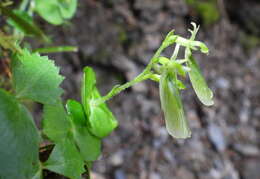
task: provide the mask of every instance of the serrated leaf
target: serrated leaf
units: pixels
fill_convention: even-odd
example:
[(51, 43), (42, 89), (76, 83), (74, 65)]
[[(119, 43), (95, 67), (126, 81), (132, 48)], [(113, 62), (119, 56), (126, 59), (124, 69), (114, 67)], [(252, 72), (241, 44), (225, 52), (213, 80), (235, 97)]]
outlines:
[(32, 178), (37, 171), (39, 167), (38, 150), (39, 141), (39, 137), (38, 132), (32, 118), (30, 114), (23, 105), (19, 104), (17, 100), (6, 92), (0, 89), (0, 147), (0, 178), (7, 179), (15, 179), (13, 178), (25, 179)]
[(177, 138), (187, 138), (191, 136), (191, 132), (189, 128), (188, 124), (184, 115), (184, 112), (177, 85), (172, 74), (171, 74), (166, 71), (164, 71), (161, 77), (160, 83), (159, 88), (160, 86), (160, 95), (162, 110), (163, 110), (166, 123), (166, 127), (169, 134), (174, 137)]
[(213, 94), (206, 82), (206, 81), (201, 73), (200, 69), (193, 56), (190, 56), (188, 63), (189, 68), (190, 66), (189, 76), (194, 90), (197, 96), (201, 102), (205, 105), (209, 106), (214, 104), (213, 98)]
[(41, 56), (37, 53), (31, 53), (26, 49), (24, 49), (21, 54), (17, 54), (12, 61), (12, 65), (13, 83), (17, 98), (23, 98), (30, 99), (37, 102), (45, 104), (55, 104), (59, 98), (63, 91), (59, 86), (62, 81), (63, 81), (63, 77), (59, 75), (59, 69), (55, 66), (53, 61), (49, 60), (47, 56)]
[(116, 128), (118, 124), (116, 120), (111, 111), (110, 111), (105, 103), (103, 103), (97, 106), (91, 103), (91, 101), (97, 99), (101, 97), (96, 86), (96, 78), (95, 73), (90, 67), (86, 67), (85, 66), (84, 71), (82, 86), (82, 101), (85, 112), (87, 116), (87, 121), (90, 126), (89, 131), (94, 135), (100, 138), (102, 138), (108, 135)]
[(43, 132), (47, 137), (53, 141), (57, 142), (62, 140), (62, 139), (67, 137), (69, 132), (71, 128), (71, 124), (70, 123), (69, 118), (63, 106), (61, 101), (60, 101), (53, 105), (44, 105), (43, 120), (42, 122), (43, 126)]
[(9, 18), (8, 22), (16, 28), (28, 35), (39, 37), (46, 41), (50, 41), (49, 40), (41, 30), (32, 20), (28, 15), (24, 15), (27, 13), (20, 11), (16, 10), (12, 10), (6, 7), (4, 7), (0, 5), (1, 12)]
[(43, 18), (50, 23), (54, 24), (55, 25), (59, 25), (65, 22), (66, 20), (71, 18), (75, 13), (77, 6), (77, 0), (53, 0), (49, 1), (43, 0), (35, 0), (35, 4), (36, 10), (42, 18)]
[(56, 144), (50, 156), (46, 162), (44, 164), (44, 168), (60, 174), (70, 178), (73, 179), (81, 179), (81, 174), (85, 171), (84, 166), (84, 162), (79, 153), (73, 142), (69, 139), (66, 138)]

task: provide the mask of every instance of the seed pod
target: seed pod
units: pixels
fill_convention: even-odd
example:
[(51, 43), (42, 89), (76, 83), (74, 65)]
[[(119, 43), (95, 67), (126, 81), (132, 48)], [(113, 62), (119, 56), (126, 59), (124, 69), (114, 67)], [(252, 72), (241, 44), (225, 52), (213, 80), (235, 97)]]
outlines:
[[(113, 114), (109, 109), (105, 103), (103, 103), (97, 106), (90, 106), (90, 117), (89, 115), (90, 130), (92, 134), (100, 138), (103, 138), (110, 134), (118, 125), (118, 123)], [(91, 99), (97, 99), (101, 97), (96, 87), (93, 91), (92, 97), (94, 97)]]
[(176, 81), (175, 74), (173, 73), (169, 73), (169, 72), (165, 70), (162, 75), (161, 77), (160, 84), (160, 96), (162, 109), (164, 113), (166, 123), (166, 127), (169, 134), (174, 137), (177, 138), (187, 138), (191, 136), (191, 132), (190, 130), (187, 122), (184, 115), (184, 112), (179, 92)]
[(95, 100), (101, 97), (96, 86), (96, 79), (95, 72), (89, 67), (85, 67), (84, 70), (84, 76), (82, 86), (82, 102), (84, 110), (86, 115), (87, 120), (86, 124), (87, 123), (89, 127), (89, 131), (95, 136), (101, 138), (103, 138), (110, 134), (118, 125), (118, 123), (114, 116), (105, 103), (98, 105), (98, 106), (91, 104), (91, 101)]
[(199, 99), (204, 105), (209, 106), (214, 104), (213, 98), (213, 94), (209, 87), (208, 86), (203, 76), (202, 75), (198, 65), (192, 55), (189, 59), (188, 62), (188, 66), (189, 66), (191, 70), (189, 72), (190, 81), (191, 81), (193, 88), (196, 94)]

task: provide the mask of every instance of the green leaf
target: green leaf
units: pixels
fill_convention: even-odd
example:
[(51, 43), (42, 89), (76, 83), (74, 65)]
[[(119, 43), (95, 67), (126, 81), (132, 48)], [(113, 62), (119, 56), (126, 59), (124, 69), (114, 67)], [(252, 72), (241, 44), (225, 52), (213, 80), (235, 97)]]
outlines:
[(189, 66), (191, 70), (189, 72), (189, 76), (194, 90), (197, 96), (201, 102), (205, 105), (209, 106), (214, 104), (213, 98), (213, 94), (209, 87), (208, 86), (202, 74), (201, 73), (200, 69), (198, 65), (193, 57), (194, 56), (190, 56), (188, 63), (188, 67)]
[(62, 89), (59, 86), (63, 79), (63, 77), (59, 75), (59, 69), (55, 66), (53, 61), (49, 60), (47, 56), (41, 56), (37, 53), (31, 53), (26, 49), (24, 49), (21, 54), (17, 54), (13, 59), (12, 64), (13, 84), (15, 89), (17, 98), (24, 98), (28, 99), (45, 104), (55, 104), (58, 99), (62, 93)]
[(85, 161), (93, 161), (97, 160), (100, 155), (101, 151), (101, 140), (90, 133), (87, 127), (88, 126), (81, 126), (75, 123), (73, 123), (73, 130), (72, 130), (75, 143), (76, 143), (79, 150)]
[(71, 128), (71, 124), (70, 123), (69, 118), (63, 106), (61, 100), (54, 105), (44, 105), (43, 119), (45, 119), (42, 121), (43, 127), (43, 132), (47, 137), (53, 141), (57, 142), (62, 140), (62, 139), (67, 137), (69, 132)]
[(70, 19), (75, 13), (77, 6), (77, 0), (58, 0), (59, 5), (60, 7), (60, 11), (62, 15), (62, 17), (66, 19)]
[(184, 112), (177, 85), (175, 80), (174, 77), (175, 74), (168, 73), (167, 71), (164, 71), (161, 77), (160, 83), (159, 88), (160, 86), (160, 96), (162, 109), (164, 113), (166, 123), (166, 127), (169, 134), (174, 137), (177, 138), (187, 138), (191, 136), (191, 132), (188, 125), (184, 115)]
[(86, 161), (92, 161), (96, 160), (99, 156), (101, 152), (101, 140), (95, 136), (92, 135), (89, 130), (89, 125), (87, 122), (84, 110), (81, 104), (74, 100), (68, 100), (66, 106), (69, 116), (70, 114), (70, 119), (72, 120), (73, 132), (74, 139), (81, 153), (85, 160)]
[(82, 100), (83, 106), (87, 116), (88, 123), (90, 126), (89, 131), (94, 135), (100, 138), (106, 137), (108, 135), (117, 127), (118, 123), (112, 113), (108, 108), (105, 103), (102, 104), (97, 106), (91, 103), (93, 102), (90, 101), (97, 99), (101, 97), (96, 87), (95, 88), (96, 83), (96, 79), (94, 71), (89, 67), (85, 67), (84, 70), (83, 80), (82, 85)]
[(69, 108), (69, 115), (65, 112), (64, 108), (61, 102), (60, 102), (55, 105), (44, 105), (44, 112), (43, 117), (44, 115), (43, 126), (43, 133), (47, 136), (53, 141), (57, 143), (57, 142), (61, 142), (65, 138), (73, 141), (74, 145), (77, 147), (83, 158), (87, 161), (92, 161), (96, 160), (99, 156), (101, 152), (101, 140), (91, 134), (88, 130), (88, 128), (85, 123), (81, 122), (81, 120), (84, 121), (84, 119), (81, 119), (82, 115), (83, 114), (79, 114), (80, 110), (76, 109), (70, 109), (76, 106), (73, 101), (73, 107), (72, 106), (70, 101), (67, 105), (67, 108)]
[(43, 179), (42, 173), (42, 169), (40, 166), (39, 169), (36, 173), (32, 178), (33, 179)]
[(0, 5), (0, 8), (1, 12), (9, 18), (9, 23), (19, 30), (23, 32), (27, 35), (39, 37), (46, 41), (50, 41), (49, 40), (41, 30), (33, 21), (31, 17), (29, 15), (22, 11), (16, 10), (12, 10), (6, 7), (4, 7)]
[(17, 100), (6, 92), (0, 89), (0, 139), (0, 178), (5, 179), (15, 179), (13, 178), (25, 179), (32, 178), (37, 171), (39, 167), (38, 150), (39, 141), (39, 137), (38, 132), (32, 118), (30, 114), (23, 105), (19, 104)]
[(55, 25), (59, 25), (65, 22), (66, 20), (71, 18), (75, 13), (77, 6), (77, 0), (53, 0), (49, 1), (43, 0), (35, 0), (35, 8), (37, 12), (38, 12), (40, 16), (50, 23), (54, 24)]
[(49, 158), (48, 159), (44, 164), (44, 168), (60, 174), (70, 178), (73, 179), (81, 179), (81, 174), (85, 172), (84, 166), (84, 162), (81, 157), (74, 144), (70, 139), (65, 138), (60, 142), (56, 144)]

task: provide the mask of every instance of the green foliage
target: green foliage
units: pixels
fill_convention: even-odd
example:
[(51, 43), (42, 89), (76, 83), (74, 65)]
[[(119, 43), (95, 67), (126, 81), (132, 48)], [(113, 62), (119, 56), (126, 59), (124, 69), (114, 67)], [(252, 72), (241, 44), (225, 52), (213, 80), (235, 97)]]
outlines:
[(74, 14), (76, 10), (77, 4), (77, 0), (53, 0), (49, 1), (43, 0), (35, 0), (35, 8), (37, 12), (38, 12), (40, 16), (50, 23), (55, 25), (59, 25), (65, 22), (66, 20), (71, 18)]
[(18, 102), (13, 96), (1, 89), (0, 92), (0, 144), (0, 178), (7, 179), (19, 178), (20, 179), (27, 179), (32, 177), (36, 172), (39, 167), (38, 151), (39, 139), (38, 132), (34, 124), (32, 117), (25, 107)]
[(76, 147), (71, 140), (65, 138), (61, 141), (57, 143), (56, 144), (50, 156), (46, 162), (44, 164), (44, 168), (68, 177), (72, 179), (81, 179), (81, 174), (85, 171), (84, 166), (84, 162), (82, 158), (78, 152)]
[(69, 117), (66, 112), (63, 106), (61, 101), (57, 101), (57, 103), (53, 105), (44, 105), (43, 118), (44, 119), (42, 123), (43, 127), (43, 133), (50, 139), (55, 142), (61, 141), (61, 140), (69, 135), (69, 132), (71, 128), (71, 123), (70, 125)]
[(55, 66), (53, 61), (49, 60), (47, 56), (41, 56), (37, 53), (31, 54), (26, 48), (20, 54), (16, 54), (12, 61), (13, 84), (16, 92), (16, 97), (19, 98), (31, 99), (31, 100), (45, 104), (54, 104), (59, 98), (62, 93), (62, 89), (59, 86), (63, 79), (63, 77), (59, 75), (59, 69)]
[(100, 139), (92, 135), (91, 135), (85, 122), (85, 114), (78, 114), (78, 112), (81, 113), (82, 111), (79, 112), (78, 106), (71, 105), (72, 101), (71, 99), (67, 104), (67, 108), (70, 114), (67, 114), (61, 103), (54, 105), (46, 105), (44, 111), (43, 130), (44, 134), (50, 138), (53, 142), (59, 142), (66, 138), (69, 140), (73, 140), (81, 152), (83, 157), (87, 161), (92, 161), (97, 159), (100, 153), (100, 148), (101, 144)]
[[(108, 100), (122, 91), (142, 81), (149, 79), (159, 83), (161, 104), (165, 117), (166, 127), (170, 135), (176, 138), (186, 138), (192, 136), (186, 119), (179, 91), (186, 88), (183, 82), (178, 78), (184, 79), (188, 74), (195, 92), (202, 103), (209, 106), (213, 104), (213, 94), (208, 87), (192, 54), (194, 50), (198, 50), (203, 53), (208, 53), (208, 47), (202, 42), (196, 41), (195, 37), (199, 29), (196, 24), (192, 23), (194, 29), (190, 30), (192, 36), (187, 39), (174, 34), (174, 30), (169, 32), (145, 69), (134, 79), (122, 85), (115, 85), (107, 95), (101, 96), (96, 85), (96, 75), (92, 68), (86, 66), (83, 71), (81, 90), (81, 102), (71, 99), (67, 100), (65, 109), (61, 97), (63, 90), (59, 87), (63, 79), (53, 61), (46, 56), (39, 55), (39, 53), (52, 53), (70, 51), (77, 51), (76, 47), (70, 46), (46, 47), (36, 49), (32, 52), (23, 46), (24, 36), (31, 36), (47, 40), (47, 38), (41, 30), (33, 21), (33, 15), (35, 11), (48, 22), (59, 26), (75, 14), (77, 4), (77, 0), (39, 0), (31, 1), (23, 0), (19, 9), (9, 9), (6, 4), (0, 3), (0, 12), (7, 17), (6, 26), (14, 28), (9, 32), (0, 32), (0, 40), (1, 54), (10, 54), (11, 66), (11, 73), (9, 81), (13, 86), (8, 92), (0, 88), (0, 178), (42, 179), (42, 170), (46, 169), (73, 179), (80, 179), (82, 174), (86, 172), (88, 175), (93, 162), (98, 159), (101, 154), (101, 143), (103, 138), (107, 136), (118, 126), (118, 122), (106, 104)], [(30, 114), (22, 103), (28, 100), (43, 104), (42, 131), (38, 131)], [(51, 153), (47, 161), (39, 161), (38, 152), (40, 137), (50, 143), (53, 148), (41, 144), (40, 156), (42, 151), (46, 150)], [(164, 49), (175, 44), (172, 56), (168, 58), (160, 55)], [(185, 48), (184, 58), (178, 59), (178, 53), (181, 46)], [(5, 35), (12, 31), (13, 35)], [(31, 49), (30, 45), (26, 46)]]
[(40, 28), (34, 23), (32, 19), (26, 12), (17, 10), (10, 10), (10, 9), (5, 7), (0, 4), (0, 8), (1, 12), (9, 18), (8, 21), (16, 30), (18, 30), (22, 32), (26, 35), (38, 37), (42, 38), (43, 40), (48, 41), (48, 39), (44, 34)]
[(75, 123), (73, 123), (73, 136), (76, 143), (83, 158), (86, 162), (93, 161), (97, 160), (101, 152), (101, 140), (90, 133), (88, 128), (86, 126), (82, 126)]
[(215, 22), (220, 18), (220, 13), (217, 6), (217, 1), (215, 0), (210, 0), (206, 1), (202, 0), (186, 0), (187, 4), (188, 4), (195, 9), (202, 18), (202, 19), (206, 26), (207, 25), (213, 24)]

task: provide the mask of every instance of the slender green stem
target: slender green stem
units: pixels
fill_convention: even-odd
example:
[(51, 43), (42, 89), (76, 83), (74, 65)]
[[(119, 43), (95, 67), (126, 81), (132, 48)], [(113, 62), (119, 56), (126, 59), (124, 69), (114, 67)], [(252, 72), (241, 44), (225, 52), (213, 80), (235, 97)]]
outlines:
[(156, 52), (152, 58), (149, 63), (143, 71), (143, 72), (139, 74), (136, 78), (122, 85), (118, 85), (113, 88), (112, 89), (108, 94), (100, 98), (93, 101), (92, 100), (92, 105), (96, 105), (97, 106), (107, 101), (113, 97), (118, 94), (122, 91), (140, 82), (148, 79), (151, 77), (152, 73), (151, 71), (154, 65), (154, 64), (158, 62), (158, 58), (162, 52), (167, 46), (165, 46), (161, 45), (159, 49)]
[(150, 75), (152, 75), (152, 73), (150, 73), (146, 75), (145, 75), (142, 73), (140, 74), (134, 79), (133, 80), (126, 83), (122, 85), (118, 85), (113, 88), (108, 94), (96, 100), (92, 101), (92, 105), (96, 105), (97, 106), (107, 101), (124, 90), (142, 81), (146, 80), (150, 78)]
[(172, 61), (176, 60), (180, 47), (180, 44), (176, 44), (174, 51), (170, 59)]

